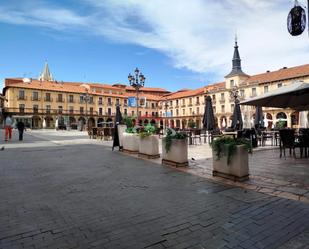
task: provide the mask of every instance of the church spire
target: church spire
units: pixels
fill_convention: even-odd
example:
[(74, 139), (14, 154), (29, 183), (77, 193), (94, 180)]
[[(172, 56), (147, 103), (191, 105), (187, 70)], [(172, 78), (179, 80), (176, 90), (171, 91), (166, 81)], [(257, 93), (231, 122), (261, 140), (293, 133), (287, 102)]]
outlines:
[(230, 77), (238, 75), (243, 75), (248, 76), (242, 71), (241, 66), (241, 61), (238, 48), (237, 38), (237, 34), (235, 35), (235, 39), (234, 52), (232, 62), (232, 71), (226, 76), (224, 77)]
[(52, 74), (50, 72), (49, 67), (47, 62), (46, 60), (43, 71), (42, 72), (39, 77), (39, 80), (42, 81), (54, 81)]

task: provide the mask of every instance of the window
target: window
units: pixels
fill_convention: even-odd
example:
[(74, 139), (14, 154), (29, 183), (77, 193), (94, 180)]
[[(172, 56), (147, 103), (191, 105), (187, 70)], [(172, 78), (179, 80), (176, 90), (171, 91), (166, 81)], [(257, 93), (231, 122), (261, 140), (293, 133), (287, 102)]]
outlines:
[(108, 108), (108, 115), (111, 116), (111, 108)]
[(268, 91), (268, 86), (264, 86), (264, 93), (267, 93)]
[(58, 102), (63, 102), (62, 94), (58, 94), (58, 100), (57, 98)]
[(189, 104), (192, 105), (192, 98), (189, 98)]
[(224, 113), (225, 113), (225, 106), (223, 105), (221, 105), (221, 112)]
[(25, 91), (23, 90), (19, 90), (19, 99), (21, 100), (25, 100)]
[(131, 112), (132, 118), (134, 115), (134, 111)]
[(199, 114), (199, 107), (197, 107), (196, 110), (196, 114)]
[(121, 104), (120, 103), (119, 99), (116, 99), (116, 104), (117, 106)]
[(33, 105), (33, 113), (38, 113), (38, 105)]
[(128, 99), (124, 99), (124, 106), (127, 106), (128, 105), (127, 100)]
[(176, 116), (179, 116), (179, 111), (180, 110), (176, 109)]
[(170, 107), (174, 106), (173, 105), (173, 101), (170, 101)]
[(183, 115), (185, 116), (185, 109), (181, 110), (183, 111)]
[(183, 105), (185, 105), (185, 99), (183, 99), (182, 102)]
[(74, 107), (73, 106), (69, 106), (69, 113), (72, 114), (74, 113)]
[(124, 109), (124, 115), (127, 115), (127, 109)]
[(192, 112), (192, 108), (189, 108), (189, 113), (191, 116)]
[(170, 113), (171, 113), (171, 117), (173, 117), (173, 110), (171, 110)]
[(162, 118), (162, 111), (160, 111), (160, 115)]
[(231, 112), (233, 112), (234, 108), (234, 104), (231, 104)]
[(148, 111), (146, 111), (145, 114), (145, 116), (148, 116)]
[(240, 97), (243, 97), (244, 99), (245, 95), (245, 91), (243, 89), (241, 90), (240, 91)]
[(216, 113), (216, 106), (213, 106), (213, 112)]
[(111, 98), (108, 98), (108, 105), (111, 106), (112, 104)]
[(102, 97), (99, 97), (98, 102), (99, 105), (102, 105), (103, 104), (103, 100)]
[(83, 103), (84, 101), (84, 95), (80, 95), (80, 103)]
[(25, 105), (23, 104), (19, 104), (19, 111), (20, 113), (24, 113), (25, 109)]
[(155, 115), (155, 112), (152, 112), (152, 117), (156, 116)]
[(50, 114), (51, 106), (50, 105), (46, 105), (46, 113), (49, 114)]
[(61, 114), (62, 114), (63, 110), (63, 107), (62, 106), (58, 106), (58, 113)]
[(256, 94), (256, 88), (252, 88), (252, 97), (256, 96), (257, 92)]
[(51, 101), (51, 94), (50, 93), (46, 93), (45, 96), (45, 101)]
[(93, 100), (93, 96), (90, 96), (89, 99), (89, 103), (93, 103), (94, 101)]
[(233, 88), (235, 85), (234, 80), (230, 80), (230, 88)]
[(74, 102), (74, 96), (73, 95), (69, 95), (69, 102), (72, 103)]
[(151, 103), (152, 109), (154, 109), (155, 108), (155, 104), (153, 103)]
[(279, 83), (277, 84), (278, 88), (282, 87), (282, 83)]
[(80, 114), (83, 114), (84, 112), (84, 107), (80, 107)]
[(212, 100), (215, 101), (216, 99), (216, 95), (212, 95)]
[(90, 107), (90, 114), (93, 115), (93, 107)]
[(39, 100), (38, 97), (38, 92), (34, 91), (32, 94), (32, 100), (34, 101), (38, 101)]
[(225, 100), (224, 97), (224, 93), (221, 93), (221, 100)]
[(176, 101), (176, 106), (180, 105), (179, 104), (179, 101), (177, 99)]
[(200, 104), (199, 101), (199, 97), (196, 97), (196, 104), (199, 105)]

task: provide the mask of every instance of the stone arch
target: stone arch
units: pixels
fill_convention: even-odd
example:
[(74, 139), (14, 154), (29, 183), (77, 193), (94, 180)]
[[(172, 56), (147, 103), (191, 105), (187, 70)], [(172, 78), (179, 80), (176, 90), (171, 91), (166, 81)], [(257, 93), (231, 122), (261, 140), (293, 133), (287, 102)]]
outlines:
[(226, 128), (228, 124), (227, 125), (227, 120), (226, 116), (221, 116), (220, 119), (220, 125), (221, 129), (225, 129)]
[(294, 111), (291, 115), (291, 125), (292, 127), (295, 126), (299, 125), (299, 113), (298, 111)]
[(175, 128), (175, 124), (173, 119), (171, 120), (170, 121), (170, 126), (171, 128)]
[(103, 127), (104, 125), (104, 119), (102, 118), (98, 118), (97, 123), (98, 128), (99, 127)]
[(181, 128), (181, 123), (179, 119), (177, 119), (176, 122), (176, 128)]
[(160, 129), (163, 129), (163, 120), (161, 118), (160, 123)]
[(184, 119), (182, 121), (182, 129), (186, 129), (187, 127), (187, 121), (188, 120)]
[(71, 129), (77, 129), (77, 123), (75, 117), (71, 116), (69, 118), (69, 125)]
[(148, 119), (145, 119), (143, 123), (144, 126), (148, 125), (149, 121)]
[(88, 120), (88, 128), (91, 128), (96, 126), (95, 119), (92, 117), (91, 116)]
[(46, 128), (53, 128), (53, 122), (54, 120), (52, 116), (46, 116), (45, 119)]
[(113, 127), (113, 121), (111, 117), (110, 117), (108, 118), (107, 118), (106, 122), (107, 122), (106, 126), (109, 127)]
[(264, 122), (265, 127), (269, 129), (273, 128), (273, 118), (272, 114), (268, 113), (265, 114), (266, 119), (265, 117)]
[(37, 129), (42, 127), (41, 117), (39, 116), (33, 116), (32, 121), (32, 128)]
[(156, 125), (156, 121), (153, 119), (150, 121), (151, 125), (155, 126)]

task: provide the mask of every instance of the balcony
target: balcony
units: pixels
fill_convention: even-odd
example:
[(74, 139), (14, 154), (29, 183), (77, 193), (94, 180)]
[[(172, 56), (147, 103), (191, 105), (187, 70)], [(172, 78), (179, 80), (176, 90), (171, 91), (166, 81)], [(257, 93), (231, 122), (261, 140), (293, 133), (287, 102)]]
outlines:
[(32, 95), (31, 100), (34, 101), (39, 101), (42, 100), (38, 97), (33, 97)]
[(107, 102), (107, 106), (112, 106), (113, 104), (113, 102)]
[(66, 100), (62, 99), (57, 98), (56, 102), (62, 103), (66, 102), (64, 101)]
[(181, 107), (186, 107), (186, 105), (184, 104), (182, 104)]
[(200, 105), (201, 103), (199, 101), (194, 104), (196, 105)]
[(17, 100), (27, 100), (27, 97), (25, 96), (19, 96), (18, 95)]
[(220, 99), (219, 102), (220, 104), (225, 103), (225, 99)]
[(53, 98), (47, 97), (45, 97), (44, 100), (46, 102), (53, 102)]
[(75, 103), (75, 100), (74, 99), (70, 99), (69, 98), (68, 103)]
[(193, 105), (194, 104), (190, 103), (189, 102), (188, 107), (192, 107)]
[(98, 101), (98, 105), (103, 105), (103, 101)]

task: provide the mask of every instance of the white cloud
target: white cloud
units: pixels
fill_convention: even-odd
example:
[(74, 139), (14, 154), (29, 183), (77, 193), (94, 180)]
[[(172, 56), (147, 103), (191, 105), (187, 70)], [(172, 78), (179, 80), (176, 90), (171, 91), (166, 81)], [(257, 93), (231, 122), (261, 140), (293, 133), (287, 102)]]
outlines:
[(283, 4), (281, 0), (211, 0), (153, 0), (149, 1), (133, 0), (107, 0), (103, 1), (93, 0), (78, 0), (91, 11), (82, 15), (76, 11), (58, 7), (40, 5), (37, 9), (30, 11), (23, 9), (11, 9), (0, 8), (0, 21), (9, 23), (42, 26), (64, 31), (78, 29), (91, 32), (122, 43), (130, 43), (157, 50), (169, 56), (174, 66), (178, 68), (185, 68), (200, 73), (214, 73), (221, 77), (230, 71), (234, 36), (237, 29), (244, 72), (251, 74), (262, 72), (268, 69), (274, 70), (284, 66), (290, 66), (308, 63), (309, 54), (308, 41), (306, 34), (296, 38), (289, 35), (286, 28), (286, 18), (290, 7), (289, 3)]

